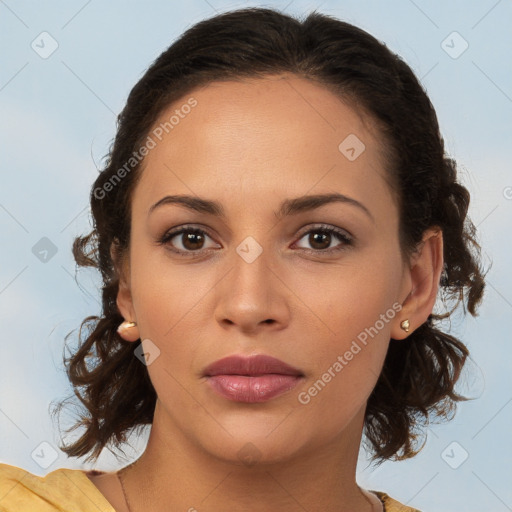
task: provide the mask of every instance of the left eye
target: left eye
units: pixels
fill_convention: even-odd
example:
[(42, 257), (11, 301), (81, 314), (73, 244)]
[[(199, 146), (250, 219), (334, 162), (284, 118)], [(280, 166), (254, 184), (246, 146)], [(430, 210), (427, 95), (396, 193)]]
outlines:
[[(312, 246), (314, 252), (329, 252), (332, 250), (341, 250), (346, 246), (352, 244), (352, 239), (342, 231), (333, 228), (325, 227), (311, 229), (305, 233), (300, 240), (307, 238), (307, 243)], [(343, 243), (333, 248), (331, 244), (336, 238)], [(310, 251), (312, 249), (305, 248)]]

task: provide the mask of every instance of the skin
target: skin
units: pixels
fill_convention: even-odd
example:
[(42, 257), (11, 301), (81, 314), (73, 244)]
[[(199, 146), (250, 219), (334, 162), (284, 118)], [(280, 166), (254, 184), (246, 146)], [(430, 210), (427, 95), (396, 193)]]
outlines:
[[(434, 305), (442, 266), (442, 234), (434, 229), (427, 231), (417, 251), (409, 258), (402, 257), (398, 236), (398, 212), (386, 175), (380, 136), (373, 123), (321, 86), (290, 74), (233, 82), (214, 83), (194, 91), (162, 113), (156, 126), (193, 95), (199, 104), (149, 152), (132, 199), (131, 243), (126, 259), (116, 258), (121, 279), (117, 302), (125, 319), (138, 325), (122, 336), (128, 341), (149, 339), (161, 353), (147, 368), (158, 397), (148, 446), (138, 461), (123, 474), (132, 512), (175, 510), (316, 511), (339, 512), (380, 510), (379, 500), (357, 487), (355, 474), (366, 403), (382, 367), (390, 337), (403, 340), (427, 319)], [(267, 402), (258, 404), (237, 404), (215, 394), (201, 374), (206, 365), (231, 354), (268, 354), (302, 370), (305, 376), (299, 386)], [(395, 303), (403, 307), (307, 405), (298, 400), (299, 393), (307, 391), (366, 328), (373, 326)], [(368, 210), (340, 201), (278, 220), (274, 213), (285, 199), (335, 192), (354, 198)], [(172, 204), (161, 206), (148, 215), (151, 205), (168, 195), (192, 195), (220, 202), (225, 210), (225, 219)], [(114, 472), (91, 479), (118, 511), (127, 510)], [(162, 245), (157, 241), (172, 228), (188, 224), (205, 231), (204, 241), (189, 245), (181, 234)], [(349, 246), (335, 236), (317, 245), (311, 235), (318, 232), (319, 223), (347, 231), (354, 239)], [(337, 147), (350, 134), (356, 134), (366, 148), (353, 162), (346, 158)], [(250, 264), (235, 251), (248, 236), (254, 238), (264, 251)], [(257, 464), (245, 465), (239, 456), (252, 442)], [(183, 257), (171, 251), (170, 247), (194, 253), (198, 257)], [(410, 319), (409, 334), (399, 327), (403, 319)], [(323, 247), (344, 249), (328, 253)]]

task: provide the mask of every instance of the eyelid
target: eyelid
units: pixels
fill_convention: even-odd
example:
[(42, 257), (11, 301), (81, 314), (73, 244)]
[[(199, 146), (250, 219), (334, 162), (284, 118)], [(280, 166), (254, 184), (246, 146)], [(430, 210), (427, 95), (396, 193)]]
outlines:
[(322, 223), (314, 223), (304, 227), (302, 231), (301, 238), (305, 234), (309, 233), (311, 231), (322, 231), (322, 230), (334, 232), (351, 240), (354, 240), (354, 236), (347, 230), (342, 228), (337, 227), (333, 225)]

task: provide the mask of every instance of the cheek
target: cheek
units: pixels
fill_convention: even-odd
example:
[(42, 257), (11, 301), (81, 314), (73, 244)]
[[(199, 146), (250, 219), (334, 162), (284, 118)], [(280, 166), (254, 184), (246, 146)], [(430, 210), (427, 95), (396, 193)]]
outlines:
[(320, 414), (335, 404), (334, 412), (345, 418), (356, 413), (368, 397), (374, 387), (381, 370), (389, 344), (391, 326), (401, 306), (395, 301), (399, 283), (400, 268), (395, 255), (380, 253), (381, 257), (360, 261), (352, 266), (340, 268), (328, 277), (318, 275), (312, 280), (301, 277), (301, 295), (315, 314), (309, 317), (310, 322), (304, 324), (304, 331), (310, 335), (303, 339), (303, 356), (310, 364), (311, 373), (299, 397), (299, 402), (310, 406)]
[(196, 316), (202, 307), (201, 300), (208, 291), (207, 282), (192, 278), (193, 266), (171, 264), (162, 250), (133, 250), (132, 257), (132, 272), (131, 276), (132, 298), (140, 330), (141, 339), (149, 339), (157, 348), (158, 358), (147, 368), (156, 390), (177, 400), (181, 396), (178, 382), (182, 382), (184, 373), (190, 375), (193, 371), (192, 366), (199, 348), (198, 330), (202, 327)]
[(340, 265), (333, 265), (327, 270), (313, 272), (301, 271), (289, 276), (293, 281), (291, 288), (298, 291), (299, 299), (308, 315), (308, 319), (314, 323), (309, 326), (314, 325), (317, 334), (328, 342), (321, 344), (328, 352), (333, 348), (342, 348), (344, 344), (370, 329), (374, 332), (373, 328), (377, 322), (377, 329), (382, 332), (384, 339), (389, 332), (391, 320), (396, 316), (396, 310), (392, 308), (395, 303), (400, 284), (399, 280), (400, 268), (395, 257), (380, 256), (363, 260), (355, 258)]
[(297, 401), (303, 407), (302, 411), (312, 424), (318, 421), (318, 417), (330, 418), (321, 427), (326, 435), (333, 435), (339, 430), (345, 427), (364, 405), (376, 384), (388, 349), (390, 326), (396, 312), (387, 301), (387, 297), (369, 288), (364, 299), (356, 300), (348, 296), (330, 308), (328, 319), (330, 331), (318, 335), (314, 344), (303, 347), (303, 359), (309, 362), (310, 373), (303, 387), (298, 391)]
[(132, 298), (139, 322), (145, 330), (143, 334), (147, 337), (154, 337), (158, 339), (172, 338), (174, 332), (182, 330), (185, 326), (190, 327), (191, 318), (202, 306), (202, 300), (214, 284), (214, 276), (203, 267), (186, 261), (172, 260), (163, 248), (151, 248), (143, 247), (139, 249), (134, 249), (131, 254), (132, 268), (131, 278)]
[(197, 404), (186, 391), (195, 372), (194, 363), (200, 350), (199, 331), (201, 327), (197, 314), (201, 307), (201, 299), (206, 291), (198, 290), (193, 281), (184, 273), (182, 266), (174, 265), (153, 259), (148, 255), (135, 255), (133, 268), (132, 281), (133, 300), (142, 339), (149, 339), (152, 343), (148, 347), (156, 346), (155, 351), (158, 355), (147, 368), (152, 383), (159, 397), (164, 399), (167, 406), (174, 410), (188, 410), (190, 414), (201, 414), (201, 410), (195, 410)]

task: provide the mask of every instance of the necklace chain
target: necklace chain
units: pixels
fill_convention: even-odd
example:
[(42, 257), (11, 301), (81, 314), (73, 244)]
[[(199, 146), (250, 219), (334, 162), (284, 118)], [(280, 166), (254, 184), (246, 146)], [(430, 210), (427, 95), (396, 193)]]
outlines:
[(127, 495), (122, 475), (122, 471), (123, 471), (132, 465), (131, 463), (130, 465), (124, 468), (117, 472), (118, 479), (121, 485), (125, 501), (129, 512), (133, 512), (132, 511)]

